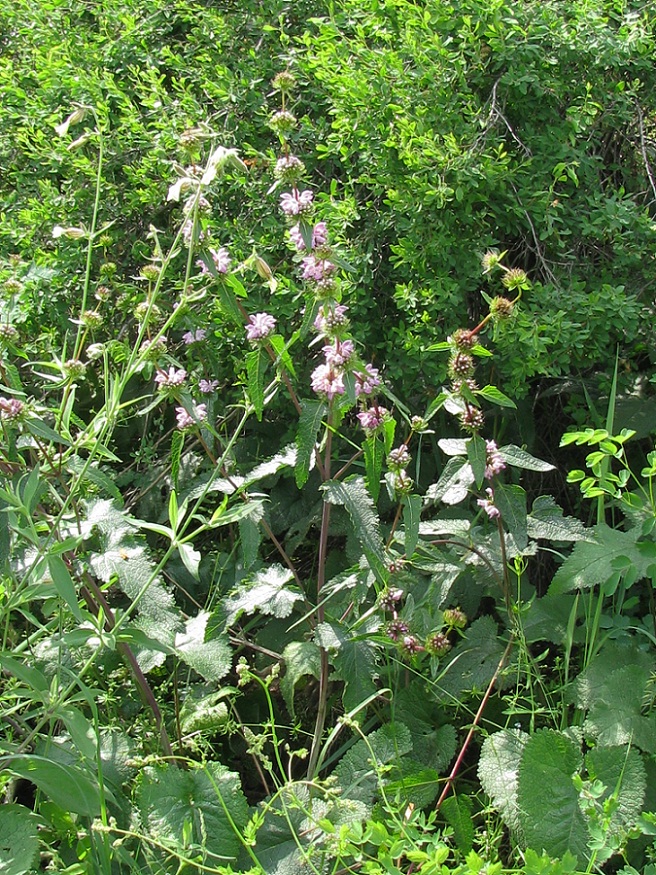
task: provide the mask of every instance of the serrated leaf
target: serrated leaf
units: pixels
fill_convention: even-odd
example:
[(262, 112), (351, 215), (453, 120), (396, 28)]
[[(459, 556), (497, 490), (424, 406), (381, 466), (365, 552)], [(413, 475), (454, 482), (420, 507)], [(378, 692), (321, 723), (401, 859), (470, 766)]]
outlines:
[(304, 485), (308, 478), (314, 458), (317, 436), (323, 420), (327, 412), (327, 407), (323, 401), (303, 401), (301, 405), (301, 413), (296, 438), (297, 458), (296, 456), (295, 475), (296, 485), (300, 488)]
[(226, 620), (226, 627), (231, 626), (244, 613), (251, 614), (257, 611), (280, 618), (288, 617), (292, 613), (295, 604), (303, 599), (303, 595), (296, 586), (289, 585), (293, 577), (292, 572), (277, 563), (251, 576), (237, 588), (236, 592), (225, 599), (223, 604)]
[(563, 515), (563, 511), (551, 496), (540, 496), (534, 500), (530, 515), (527, 519), (527, 529), (529, 537), (545, 539), (552, 541), (577, 541), (586, 537), (586, 530), (584, 525), (576, 518)]
[(513, 467), (540, 472), (545, 472), (555, 470), (555, 466), (533, 456), (521, 448), (515, 445), (510, 444), (499, 448), (499, 453), (507, 464)]
[(258, 421), (261, 421), (264, 405), (264, 377), (266, 370), (267, 361), (264, 352), (260, 346), (258, 346), (246, 354), (247, 388), (249, 400), (253, 406)]
[(379, 789), (382, 767), (399, 762), (400, 758), (412, 750), (412, 740), (407, 727), (400, 723), (390, 723), (369, 734), (365, 739), (361, 739), (349, 749), (335, 769), (336, 776), (345, 797), (358, 800), (366, 804), (372, 803)]
[(494, 502), (500, 513), (503, 523), (512, 536), (519, 550), (524, 550), (527, 545), (527, 525), (526, 494), (523, 488), (517, 485), (509, 484), (499, 481), (494, 487)]
[(475, 394), (479, 395), (495, 405), (507, 408), (516, 409), (516, 404), (507, 396), (496, 387), (491, 385), (487, 385), (481, 389), (476, 391)]
[(518, 807), (517, 792), (519, 766), (524, 748), (530, 736), (518, 729), (504, 729), (487, 737), (482, 746), (478, 767), (479, 779), (484, 790), (507, 825), (519, 840), (521, 834), (520, 812)]
[(293, 344), (300, 336), (298, 331), (293, 334), (291, 338), (287, 341), (279, 334), (272, 335), (267, 338), (268, 342), (276, 354), (277, 359), (275, 363), (276, 366), (281, 365), (294, 378), (296, 374), (292, 359), (288, 351)]
[(561, 857), (568, 851), (576, 855), (580, 865), (584, 865), (589, 856), (587, 823), (579, 805), (579, 795), (571, 777), (581, 768), (582, 756), (579, 747), (571, 738), (555, 730), (541, 729), (529, 738), (524, 746), (518, 774), (517, 797), (523, 843), (528, 847), (544, 849), (552, 856)]
[(33, 812), (21, 805), (10, 803), (0, 804), (0, 872), (4, 875), (22, 875), (33, 870), (36, 865), (36, 861), (39, 845), (38, 830), (41, 820)]
[(312, 641), (295, 641), (287, 645), (282, 654), (285, 667), (285, 673), (280, 683), (280, 688), (290, 713), (294, 716), (294, 689), (301, 678), (309, 675), (317, 679), (319, 678), (321, 663), (320, 651), (316, 643)]
[[(550, 596), (578, 589), (589, 589), (598, 585), (604, 585), (608, 595), (614, 589), (622, 575), (622, 566), (627, 567), (627, 561), (637, 569), (639, 579), (647, 574), (648, 569), (653, 560), (644, 556), (639, 550), (636, 540), (639, 535), (639, 530), (623, 531), (612, 529), (604, 524), (599, 524), (589, 533), (590, 540), (578, 541), (570, 554), (554, 575), (549, 591)], [(617, 560), (621, 560), (618, 568)]]
[(355, 534), (369, 562), (371, 568), (380, 582), (384, 579), (385, 553), (383, 544), (380, 534), (380, 525), (374, 503), (366, 487), (364, 479), (358, 476), (342, 482), (331, 481), (324, 485), (325, 498), (330, 503), (345, 506), (354, 527)]
[(243, 829), (248, 818), (248, 805), (241, 789), (238, 775), (219, 763), (209, 762), (205, 766), (182, 769), (170, 763), (147, 767), (143, 770), (137, 793), (137, 804), (145, 833), (169, 848), (180, 851), (193, 845), (195, 853), (200, 853), (203, 862), (227, 861), (236, 857), (241, 847), (238, 830)]
[(466, 446), (467, 456), (473, 475), (476, 486), (480, 489), (484, 479), (487, 459), (487, 448), (486, 441), (477, 435), (474, 435), (466, 440)]
[(214, 637), (209, 640), (205, 640), (207, 626), (210, 613), (201, 610), (197, 616), (187, 620), (184, 631), (177, 634), (175, 638), (175, 649), (180, 658), (190, 667), (208, 681), (217, 681), (224, 677), (230, 669), (232, 661), (232, 655), (229, 643), (222, 637)]
[(344, 709), (348, 712), (354, 710), (376, 692), (374, 680), (377, 675), (374, 650), (371, 641), (354, 637), (343, 624), (325, 622), (318, 625), (315, 631), (315, 641), (322, 647), (331, 653), (337, 655), (333, 662), (335, 666), (334, 676), (345, 683), (342, 699)]
[(404, 496), (403, 500), (404, 542), (404, 546), (406, 557), (410, 558), (414, 553), (418, 542), (421, 517), (422, 500), (421, 496), (414, 494)]

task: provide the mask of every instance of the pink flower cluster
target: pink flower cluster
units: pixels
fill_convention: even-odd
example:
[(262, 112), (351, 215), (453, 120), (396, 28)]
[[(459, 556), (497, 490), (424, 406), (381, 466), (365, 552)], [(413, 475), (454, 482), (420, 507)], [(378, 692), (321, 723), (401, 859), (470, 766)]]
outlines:
[[(225, 247), (221, 247), (218, 251), (210, 248), (208, 250), (214, 264), (217, 273), (222, 274), (227, 273), (230, 267), (231, 261), (229, 253)], [(198, 260), (196, 263), (203, 275), (211, 275), (207, 266), (203, 260)]]
[(207, 409), (205, 404), (193, 405), (192, 412), (187, 411), (184, 407), (176, 407), (176, 416), (177, 428), (180, 430), (185, 430), (195, 426), (198, 424), (207, 420)]
[(335, 264), (326, 259), (317, 258), (315, 255), (309, 255), (303, 259), (303, 279), (321, 283), (331, 277), (336, 272), (337, 268)]
[(158, 371), (154, 379), (159, 389), (166, 389), (178, 387), (184, 383), (188, 373), (183, 369), (177, 369), (171, 366), (167, 372), (163, 371)]
[(493, 490), (487, 487), (486, 492), (487, 498), (477, 500), (477, 504), (482, 508), (490, 519), (494, 519), (500, 517), (500, 510), (495, 506)]
[(249, 315), (249, 323), (246, 327), (247, 340), (254, 341), (262, 340), (272, 334), (276, 326), (276, 319), (271, 315), (264, 312)]
[(309, 190), (305, 190), (300, 192), (295, 187), (292, 192), (287, 192), (282, 194), (280, 200), (280, 209), (288, 216), (298, 216), (306, 214), (311, 210), (313, 202), (313, 193)]
[(186, 346), (191, 344), (201, 342), (206, 339), (207, 335), (207, 331), (204, 329), (197, 329), (194, 331), (189, 331), (182, 335), (182, 339)]
[[(318, 222), (314, 227), (312, 233), (312, 240), (311, 247), (315, 249), (325, 245), (328, 238), (327, 226), (325, 222)], [(290, 237), (298, 251), (306, 251), (306, 246), (300, 228), (300, 224), (297, 224), (289, 230)]]
[(498, 474), (506, 468), (506, 463), (499, 451), (496, 442), (492, 440), (486, 440), (486, 465), (484, 475), (487, 480), (492, 480), (493, 477)]

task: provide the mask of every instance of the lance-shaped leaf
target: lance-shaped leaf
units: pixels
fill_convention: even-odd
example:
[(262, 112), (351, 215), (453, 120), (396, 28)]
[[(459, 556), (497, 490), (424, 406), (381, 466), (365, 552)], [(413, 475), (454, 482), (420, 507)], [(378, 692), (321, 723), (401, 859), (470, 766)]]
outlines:
[(513, 467), (540, 472), (545, 472), (555, 470), (555, 466), (533, 456), (521, 448), (514, 445), (510, 444), (504, 446), (499, 449), (499, 453), (507, 464)]
[(302, 402), (296, 441), (297, 452), (295, 470), (295, 478), (297, 486), (301, 488), (307, 480), (314, 460), (314, 456), (318, 433), (327, 410), (325, 403), (315, 400)]
[(325, 484), (324, 491), (327, 502), (345, 507), (353, 524), (356, 536), (366, 556), (372, 570), (379, 580), (383, 582), (383, 571), (385, 564), (385, 552), (380, 533), (380, 524), (373, 500), (366, 487), (365, 482), (362, 477), (356, 476), (343, 482), (333, 481)]
[(486, 442), (479, 435), (474, 435), (466, 441), (467, 457), (469, 461), (477, 488), (480, 488), (484, 480), (487, 457), (487, 449)]
[(249, 352), (246, 357), (247, 377), (248, 396), (257, 417), (258, 421), (261, 421), (264, 405), (264, 377), (266, 370), (267, 361), (263, 350), (259, 346)]

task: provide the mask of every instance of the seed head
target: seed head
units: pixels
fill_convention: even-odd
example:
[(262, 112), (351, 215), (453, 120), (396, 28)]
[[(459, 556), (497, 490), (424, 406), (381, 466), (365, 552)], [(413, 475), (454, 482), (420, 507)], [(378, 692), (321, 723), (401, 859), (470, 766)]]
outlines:
[(296, 86), (296, 79), (292, 73), (286, 70), (277, 74), (273, 79), (271, 84), (274, 89), (287, 94), (294, 90)]
[(451, 628), (464, 629), (467, 623), (467, 615), (458, 608), (454, 608), (452, 609), (446, 609), (443, 614), (444, 623)]
[(474, 358), (468, 353), (460, 351), (453, 355), (449, 364), (449, 370), (452, 376), (466, 378), (471, 376), (474, 371)]
[(429, 636), (425, 642), (425, 649), (432, 655), (440, 657), (448, 653), (452, 646), (445, 634), (438, 632)]
[(466, 430), (471, 432), (475, 432), (481, 429), (484, 423), (484, 414), (480, 409), (471, 405), (467, 405), (466, 409), (460, 414), (460, 422), (462, 427)]

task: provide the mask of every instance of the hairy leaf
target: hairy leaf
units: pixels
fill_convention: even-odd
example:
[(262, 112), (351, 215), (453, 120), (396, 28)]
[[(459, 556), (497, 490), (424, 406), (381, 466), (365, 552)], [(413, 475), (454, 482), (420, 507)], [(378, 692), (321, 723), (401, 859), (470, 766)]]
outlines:
[(318, 679), (320, 672), (320, 650), (313, 641), (294, 641), (287, 645), (282, 654), (285, 666), (285, 673), (280, 683), (280, 688), (290, 712), (294, 716), (294, 690), (300, 678), (310, 675)]
[(101, 805), (100, 793), (97, 782), (91, 774), (76, 766), (62, 763), (36, 755), (22, 755), (7, 757), (7, 768), (17, 775), (34, 784), (57, 805), (65, 810), (89, 817), (94, 817), (100, 815)]
[(500, 512), (503, 523), (512, 536), (519, 550), (524, 550), (527, 545), (527, 527), (526, 494), (523, 488), (514, 484), (509, 484), (499, 481), (494, 487), (494, 502)]
[(367, 804), (372, 803), (380, 786), (380, 777), (388, 764), (398, 764), (402, 756), (409, 753), (412, 749), (411, 737), (407, 727), (399, 723), (392, 723), (384, 726), (368, 735), (365, 739), (360, 739), (344, 756), (336, 768), (335, 773), (345, 797), (358, 800)]
[(383, 570), (385, 563), (385, 553), (383, 544), (380, 534), (380, 524), (372, 498), (368, 492), (363, 478), (358, 476), (349, 479), (343, 482), (331, 481), (325, 485), (325, 497), (331, 504), (344, 505), (354, 526), (355, 534), (369, 562), (371, 569), (379, 579), (383, 579)]
[(207, 624), (210, 614), (205, 611), (200, 611), (197, 616), (187, 620), (184, 631), (177, 633), (175, 640), (175, 651), (186, 664), (208, 681), (218, 681), (229, 671), (232, 660), (232, 654), (228, 641), (221, 637), (214, 637), (206, 641), (205, 637)]
[(39, 845), (38, 830), (40, 819), (33, 812), (21, 805), (7, 803), (0, 806), (0, 871), (5, 875), (22, 875), (33, 870), (36, 860)]
[(315, 636), (318, 644), (333, 653), (338, 653), (338, 658), (334, 660), (335, 668), (334, 676), (344, 681), (345, 687), (342, 698), (344, 707), (347, 712), (353, 711), (376, 691), (374, 680), (377, 674), (373, 646), (367, 639), (354, 638), (345, 626), (335, 623), (321, 623), (316, 627)]
[(303, 401), (301, 405), (301, 412), (296, 439), (297, 456), (295, 468), (295, 478), (297, 486), (301, 488), (307, 480), (314, 460), (314, 456), (318, 433), (327, 411), (325, 403), (321, 401)]
[(586, 537), (586, 530), (583, 524), (576, 518), (563, 515), (562, 510), (551, 496), (539, 496), (533, 503), (531, 512), (527, 519), (528, 535), (533, 538), (539, 538), (554, 541), (577, 541)]
[(428, 487), (426, 494), (426, 498), (431, 501), (442, 501), (447, 504), (457, 504), (464, 500), (469, 493), (469, 487), (474, 483), (474, 477), (470, 464), (459, 457), (454, 457), (449, 459), (437, 483)]
[(464, 639), (458, 643), (451, 654), (443, 675), (439, 678), (438, 687), (442, 698), (451, 698), (460, 699), (464, 693), (473, 691), (478, 692), (484, 691), (494, 675), (504, 650), (503, 642), (499, 639), (497, 625), (491, 617), (484, 615), (471, 624)]
[(235, 592), (224, 600), (224, 607), (226, 619), (226, 627), (230, 626), (244, 613), (250, 614), (257, 611), (280, 618), (288, 617), (292, 613), (295, 604), (304, 597), (296, 586), (288, 586), (293, 577), (292, 571), (277, 564), (273, 564), (267, 568), (257, 572), (240, 585)]
[(624, 531), (612, 529), (604, 524), (598, 524), (590, 534), (591, 540), (580, 541), (576, 543), (571, 554), (563, 563), (554, 576), (549, 591), (550, 596), (578, 589), (589, 589), (598, 585), (605, 585), (608, 595), (613, 592), (619, 580), (630, 568), (634, 568), (637, 574), (636, 580), (646, 576), (649, 566), (653, 564), (653, 558), (644, 556), (638, 548), (637, 539), (640, 535), (639, 529)]
[(623, 745), (615, 747), (596, 747), (585, 755), (585, 764), (590, 781), (599, 781), (607, 788), (597, 801), (600, 805), (607, 799), (614, 799), (614, 804), (608, 826), (610, 835), (621, 840), (627, 831), (635, 827), (642, 811), (646, 788), (646, 775), (641, 756), (635, 749)]
[(214, 864), (236, 858), (241, 846), (237, 830), (243, 829), (248, 817), (248, 805), (242, 791), (238, 775), (219, 763), (209, 762), (205, 766), (182, 769), (170, 763), (147, 767), (143, 770), (137, 793), (137, 804), (143, 826), (149, 836), (173, 850), (183, 851), (191, 845), (201, 853), (203, 861)]
[(475, 485), (480, 488), (484, 479), (487, 456), (487, 451), (486, 442), (479, 435), (474, 435), (470, 438), (466, 440), (467, 457), (473, 474)]
[(579, 805), (579, 795), (571, 778), (581, 768), (582, 758), (579, 746), (570, 738), (556, 730), (542, 729), (529, 738), (524, 747), (519, 769), (517, 788), (517, 798), (523, 842), (527, 847), (543, 849), (553, 856), (561, 856), (569, 851), (577, 856), (581, 865), (588, 859), (588, 832), (586, 820)]
[(422, 498), (418, 495), (408, 495), (403, 498), (404, 546), (406, 557), (411, 557), (415, 551), (419, 537), (420, 518), (422, 503)]
[(499, 452), (508, 465), (523, 469), (544, 472), (555, 470), (555, 466), (533, 456), (523, 449), (515, 445), (509, 444), (499, 448)]
[(474, 827), (472, 818), (473, 804), (469, 797), (461, 794), (448, 797), (443, 801), (440, 811), (454, 831), (454, 840), (458, 848), (464, 855), (472, 850), (474, 838)]
[(524, 748), (530, 736), (518, 729), (504, 729), (487, 737), (482, 745), (478, 768), (479, 779), (484, 790), (491, 799), (494, 806), (499, 812), (505, 822), (519, 840), (521, 836), (521, 822), (517, 796), (519, 766)]

